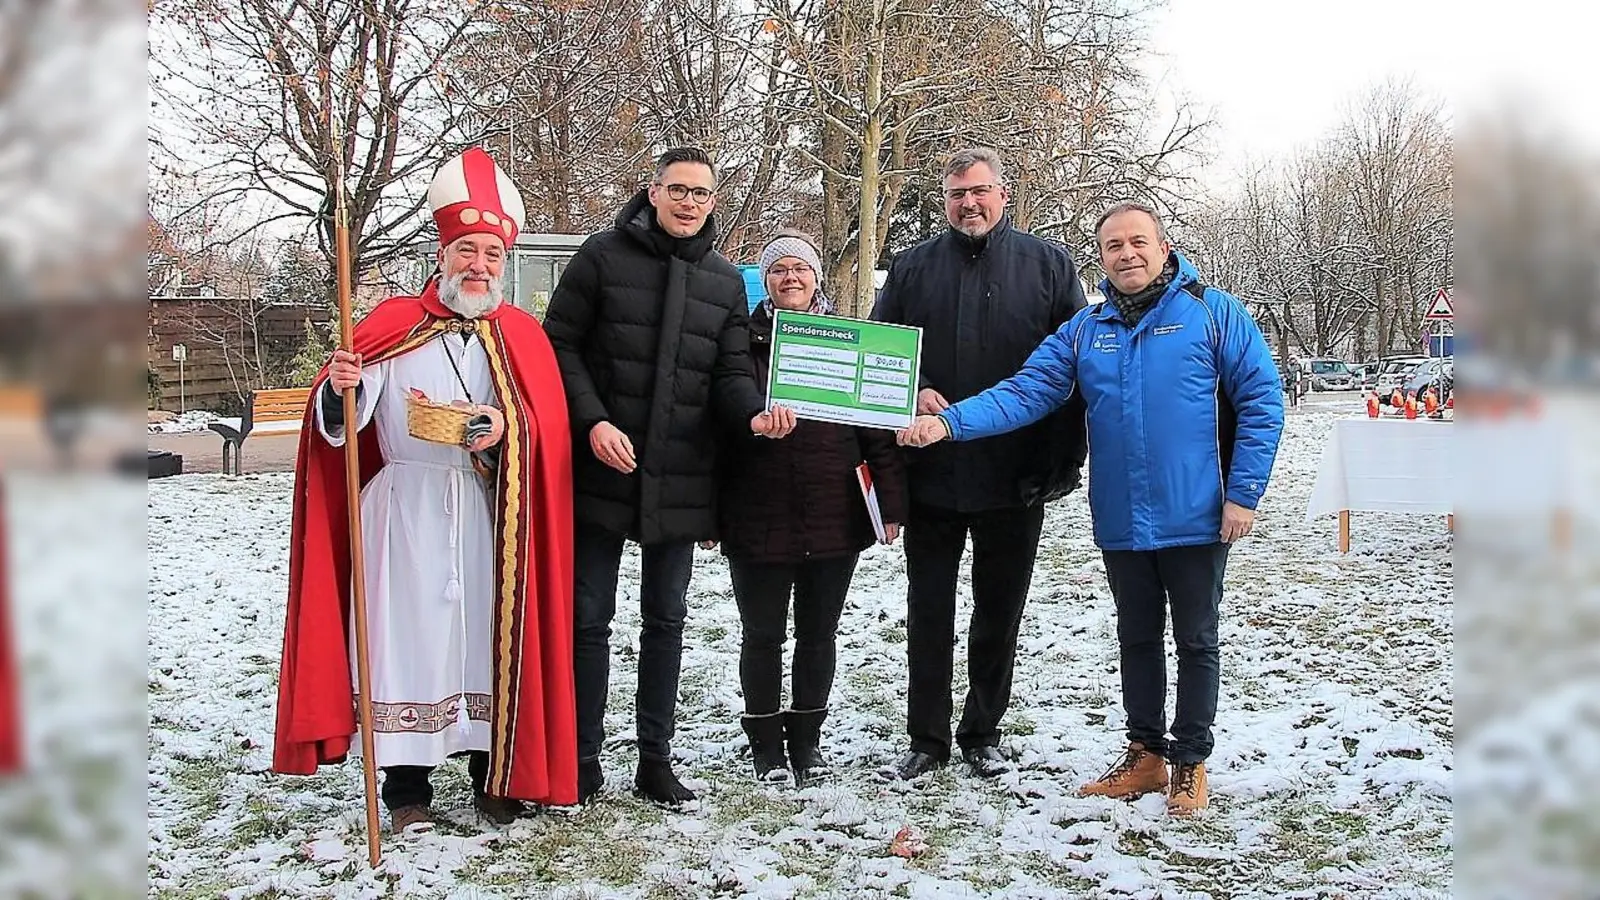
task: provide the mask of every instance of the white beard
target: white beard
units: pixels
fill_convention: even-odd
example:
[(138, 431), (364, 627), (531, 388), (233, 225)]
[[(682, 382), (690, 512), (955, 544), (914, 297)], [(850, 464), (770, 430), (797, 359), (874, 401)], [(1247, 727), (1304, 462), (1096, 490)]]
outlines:
[(482, 292), (466, 293), (462, 289), (467, 272), (460, 272), (449, 278), (441, 278), (438, 289), (438, 295), (441, 303), (451, 310), (468, 319), (478, 318), (500, 306), (503, 302), (503, 278), (490, 276), (488, 289)]

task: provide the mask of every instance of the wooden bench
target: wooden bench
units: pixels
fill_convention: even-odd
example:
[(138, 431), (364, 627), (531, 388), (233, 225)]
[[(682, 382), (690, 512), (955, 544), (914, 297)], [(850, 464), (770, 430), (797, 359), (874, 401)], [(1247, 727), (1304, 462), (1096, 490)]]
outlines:
[(39, 390), (29, 386), (7, 384), (0, 386), (0, 419), (21, 419), (29, 421), (38, 421), (42, 418), (44, 405)]
[[(242, 474), (242, 446), (251, 434), (277, 433), (276, 434), (299, 432), (310, 394), (310, 387), (299, 388), (251, 391), (249, 404), (243, 417), (219, 419), (210, 423), (207, 427), (220, 435), (223, 441), (221, 469), (224, 474)], [(233, 464), (230, 471), (230, 449)]]

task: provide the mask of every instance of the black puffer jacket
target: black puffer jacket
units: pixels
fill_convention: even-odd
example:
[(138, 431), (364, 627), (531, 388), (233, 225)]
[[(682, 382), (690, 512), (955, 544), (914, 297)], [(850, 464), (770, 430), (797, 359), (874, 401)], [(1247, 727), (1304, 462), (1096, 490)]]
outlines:
[[(876, 541), (854, 468), (865, 460), (877, 490), (880, 509), (886, 523), (905, 523), (907, 511), (903, 462), (892, 431), (801, 420), (791, 434), (777, 441), (753, 436), (725, 449), (719, 513), (721, 546), (726, 555), (758, 563), (787, 564), (845, 556), (859, 552)], [(772, 319), (764, 308), (758, 308), (751, 320), (751, 349), (760, 383), (765, 384), (770, 361)]]
[[(933, 387), (951, 404), (976, 394), (1015, 373), (1039, 344), (1087, 303), (1073, 261), (1065, 246), (1013, 229), (1008, 216), (977, 242), (952, 228), (896, 256), (872, 319), (923, 327), (921, 387)], [(1086, 453), (1085, 405), (1076, 390), (1066, 406), (1035, 425), (1004, 435), (968, 442), (943, 442), (907, 453), (912, 502), (964, 513), (1029, 505), (1060, 496), (1079, 486)]]
[[(643, 190), (619, 214), (613, 228), (591, 236), (569, 262), (553, 294), (544, 325), (558, 357), (572, 418), (576, 518), (648, 543), (714, 538), (718, 447), (732, 431), (748, 431), (748, 421), (764, 408), (749, 354), (747, 303), (742, 274), (713, 248), (715, 225), (711, 218), (696, 237), (676, 240), (660, 229)], [(631, 440), (638, 468), (625, 476), (595, 458), (588, 441), (591, 428), (606, 420)]]

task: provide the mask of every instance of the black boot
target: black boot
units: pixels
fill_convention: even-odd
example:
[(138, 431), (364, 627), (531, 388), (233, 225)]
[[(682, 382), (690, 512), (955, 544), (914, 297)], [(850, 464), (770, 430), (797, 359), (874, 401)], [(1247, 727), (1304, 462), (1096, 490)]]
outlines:
[(673, 773), (670, 762), (663, 760), (641, 759), (636, 770), (635, 793), (644, 798), (667, 808), (678, 808), (697, 799), (696, 795), (681, 783)]
[(580, 804), (588, 802), (604, 786), (604, 778), (600, 760), (580, 761), (578, 775), (578, 800)]
[(740, 721), (749, 740), (757, 780), (764, 783), (783, 784), (790, 782), (790, 774), (784, 748), (784, 717), (782, 713), (773, 712), (761, 715), (743, 715)]
[(819, 752), (820, 731), (827, 714), (827, 709), (811, 710), (789, 710), (784, 713), (784, 729), (786, 733), (789, 755), (797, 783), (801, 785), (831, 775), (833, 771)]

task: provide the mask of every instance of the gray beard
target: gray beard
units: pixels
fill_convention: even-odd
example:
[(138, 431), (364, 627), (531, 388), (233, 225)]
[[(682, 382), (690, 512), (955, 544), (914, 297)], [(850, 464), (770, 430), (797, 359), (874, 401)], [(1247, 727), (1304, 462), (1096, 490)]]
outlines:
[(503, 302), (503, 279), (498, 277), (490, 277), (488, 290), (481, 293), (463, 293), (462, 287), (467, 273), (461, 272), (449, 278), (441, 278), (438, 289), (438, 296), (443, 305), (465, 318), (472, 319), (481, 317), (499, 307)]
[(975, 239), (981, 238), (991, 230), (994, 224), (981, 220), (978, 223), (970, 225), (964, 223), (954, 226), (955, 229), (970, 238)]

